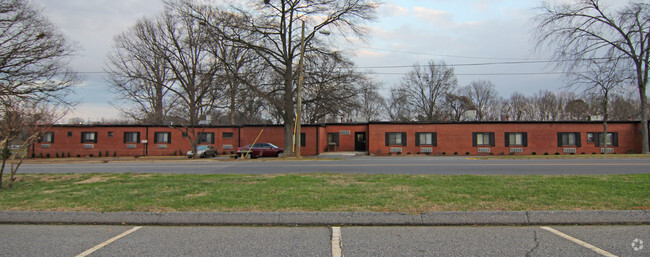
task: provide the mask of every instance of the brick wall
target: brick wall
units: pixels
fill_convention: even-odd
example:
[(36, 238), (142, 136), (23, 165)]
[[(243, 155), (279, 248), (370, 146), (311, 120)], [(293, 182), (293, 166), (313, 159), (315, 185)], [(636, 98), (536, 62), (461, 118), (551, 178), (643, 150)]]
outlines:
[[(498, 122), (472, 123), (384, 123), (302, 125), (302, 131), (305, 135), (305, 146), (301, 148), (302, 155), (308, 156), (330, 151), (355, 151), (355, 136), (356, 132), (367, 133), (367, 142), (366, 149), (370, 154), (381, 155), (414, 155), (418, 154), (445, 155), (484, 155), (533, 154), (542, 155), (565, 154), (575, 150), (575, 154), (600, 154), (602, 147), (593, 142), (588, 142), (587, 133), (597, 133), (602, 131), (602, 123), (594, 122)], [(156, 126), (65, 125), (52, 127), (50, 131), (54, 132), (53, 142), (43, 142), (35, 143), (32, 152), (36, 157), (77, 156), (83, 157), (92, 156), (163, 156), (184, 155), (190, 148), (189, 140), (180, 129), (163, 126)], [(234, 153), (238, 147), (252, 143), (259, 134), (258, 142), (269, 142), (284, 148), (284, 128), (280, 124), (267, 126), (225, 126), (198, 128), (194, 132), (214, 133), (214, 143), (205, 143), (213, 146), (222, 154)], [(608, 132), (617, 134), (617, 146), (610, 146), (616, 154), (641, 153), (640, 122), (609, 122)], [(565, 146), (558, 146), (558, 133), (579, 133), (579, 145)], [(506, 146), (506, 133), (526, 133), (526, 145), (514, 145)], [(436, 145), (416, 145), (416, 133), (435, 133)], [(486, 132), (486, 139), (493, 141), (486, 145), (474, 145), (476, 132)], [(405, 139), (398, 145), (386, 145), (388, 132)], [(169, 133), (171, 142), (156, 142), (155, 136), (156, 132)], [(82, 133), (96, 133), (95, 141), (91, 142), (82, 142)], [(328, 134), (338, 135), (339, 143), (336, 147), (328, 145)], [(125, 142), (125, 133), (140, 133), (136, 142)]]

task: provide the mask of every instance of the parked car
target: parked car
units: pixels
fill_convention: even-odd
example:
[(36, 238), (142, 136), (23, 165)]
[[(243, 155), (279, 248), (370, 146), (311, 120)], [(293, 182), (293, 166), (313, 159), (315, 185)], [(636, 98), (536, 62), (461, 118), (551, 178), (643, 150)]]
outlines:
[[(263, 157), (278, 157), (282, 155), (284, 151), (284, 149), (276, 146), (270, 143), (257, 143), (251, 146), (250, 144), (243, 147), (237, 148), (237, 157), (244, 157), (248, 153), (248, 157), (252, 158)], [(249, 151), (250, 148), (250, 153)]]
[[(200, 158), (212, 157), (216, 157), (217, 153), (214, 147), (210, 145), (200, 145), (198, 146), (197, 147), (197, 156)], [(186, 153), (186, 154), (188, 158), (192, 158), (196, 156), (195, 155), (192, 150), (191, 150)]]

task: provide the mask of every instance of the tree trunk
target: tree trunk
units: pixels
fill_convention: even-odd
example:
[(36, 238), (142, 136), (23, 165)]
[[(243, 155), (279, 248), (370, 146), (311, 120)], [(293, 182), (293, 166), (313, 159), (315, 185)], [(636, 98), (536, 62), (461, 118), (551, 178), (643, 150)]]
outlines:
[(642, 141), (642, 154), (649, 154), (649, 148), (648, 125), (648, 110), (646, 90), (646, 86), (639, 77), (639, 83), (640, 83), (639, 87), (641, 104), (641, 119)]

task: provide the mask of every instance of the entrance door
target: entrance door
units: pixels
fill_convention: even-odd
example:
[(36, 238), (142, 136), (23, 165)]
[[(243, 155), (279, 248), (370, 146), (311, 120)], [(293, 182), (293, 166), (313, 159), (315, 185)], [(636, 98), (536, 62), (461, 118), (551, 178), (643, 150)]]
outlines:
[(355, 132), (355, 151), (359, 151), (363, 152), (367, 151), (366, 146), (366, 132)]

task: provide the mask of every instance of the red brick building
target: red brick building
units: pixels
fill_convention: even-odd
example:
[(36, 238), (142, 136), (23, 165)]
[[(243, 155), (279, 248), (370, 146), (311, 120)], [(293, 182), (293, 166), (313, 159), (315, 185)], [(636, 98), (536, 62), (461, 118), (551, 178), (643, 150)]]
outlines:
[[(306, 156), (328, 152), (357, 151), (377, 155), (450, 155), (563, 154), (598, 154), (606, 151), (603, 147), (605, 137), (602, 132), (602, 122), (508, 122), (412, 123), (371, 122), (369, 123), (342, 123), (307, 125), (302, 125), (302, 154)], [(34, 157), (139, 156), (163, 156), (184, 155), (190, 148), (188, 137), (179, 129), (165, 126), (120, 125), (54, 125), (31, 150)], [(200, 135), (200, 145), (211, 145), (222, 154), (232, 154), (238, 147), (253, 143), (259, 134), (258, 142), (269, 142), (284, 148), (283, 125), (245, 125), (243, 126), (208, 126), (195, 129)], [(641, 123), (630, 121), (608, 123), (608, 152), (620, 154), (641, 152)]]

